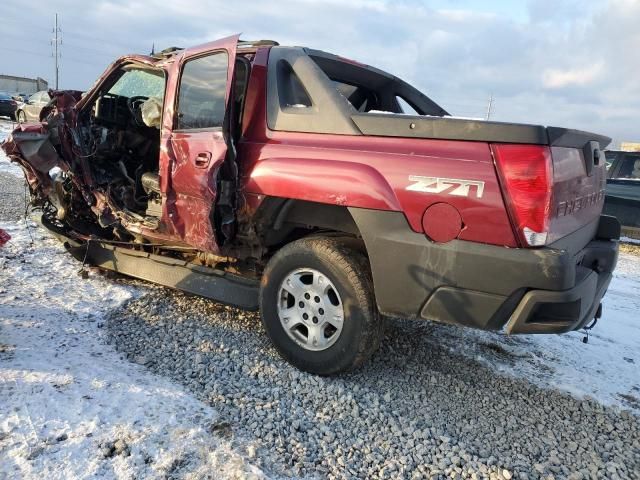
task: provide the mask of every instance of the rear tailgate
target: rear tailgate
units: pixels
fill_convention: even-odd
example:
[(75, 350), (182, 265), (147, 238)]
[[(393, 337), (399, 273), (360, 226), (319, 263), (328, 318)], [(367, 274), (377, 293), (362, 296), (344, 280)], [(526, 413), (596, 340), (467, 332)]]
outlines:
[(597, 221), (602, 211), (605, 196), (606, 176), (604, 149), (610, 142), (610, 138), (586, 132), (552, 127), (547, 127), (553, 166), (553, 179), (548, 244), (560, 239), (583, 228), (592, 229), (592, 232), (585, 232), (585, 240), (593, 238), (597, 227)]

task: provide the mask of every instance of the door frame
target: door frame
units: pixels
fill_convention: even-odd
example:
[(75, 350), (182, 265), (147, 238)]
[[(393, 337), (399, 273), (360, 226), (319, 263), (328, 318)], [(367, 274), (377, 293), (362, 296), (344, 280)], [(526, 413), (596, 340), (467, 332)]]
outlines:
[[(222, 152), (224, 154), (223, 163), (227, 161), (227, 157), (230, 149), (230, 134), (225, 131), (228, 127), (228, 118), (231, 105), (230, 99), (235, 71), (235, 64), (239, 34), (218, 40), (184, 50), (173, 62), (168, 70), (167, 91), (165, 98), (161, 133), (160, 188), (163, 199), (162, 213), (162, 221), (166, 231), (170, 231), (173, 236), (182, 243), (190, 245), (202, 250), (219, 253), (219, 234), (216, 230), (214, 216), (216, 203), (219, 193), (219, 186), (216, 178), (216, 190), (212, 192), (211, 205), (205, 208), (207, 212), (200, 212), (200, 218), (207, 218), (210, 224), (210, 229), (206, 228), (203, 234), (199, 234), (195, 243), (186, 233), (185, 227), (177, 207), (177, 198), (181, 193), (173, 189), (173, 176), (177, 155), (173, 144), (174, 134), (208, 132), (221, 132), (227, 148)], [(224, 51), (227, 55), (227, 79), (225, 93), (225, 120), (222, 127), (214, 127), (198, 129), (174, 129), (177, 124), (178, 104), (180, 85), (185, 65), (190, 61)], [(206, 169), (218, 177), (219, 169)]]

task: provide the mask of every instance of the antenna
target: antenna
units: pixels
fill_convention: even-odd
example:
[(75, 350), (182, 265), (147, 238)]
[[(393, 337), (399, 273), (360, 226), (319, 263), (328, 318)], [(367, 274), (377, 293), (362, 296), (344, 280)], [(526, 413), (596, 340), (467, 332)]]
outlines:
[(59, 60), (62, 55), (61, 49), (62, 43), (62, 30), (58, 23), (58, 15), (56, 12), (55, 16), (55, 20), (53, 32), (54, 35), (51, 41), (53, 48), (52, 54), (54, 58), (55, 70), (55, 89), (58, 90), (59, 88)]

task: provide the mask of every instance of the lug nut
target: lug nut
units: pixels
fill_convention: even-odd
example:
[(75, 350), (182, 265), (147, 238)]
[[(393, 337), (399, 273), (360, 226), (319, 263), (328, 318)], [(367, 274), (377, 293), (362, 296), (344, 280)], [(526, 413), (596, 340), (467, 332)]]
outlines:
[(314, 316), (312, 319), (313, 323), (316, 324), (318, 323), (318, 318)]
[(307, 300), (310, 299), (310, 295), (309, 293), (305, 293), (304, 296)]
[(300, 301), (299, 303), (299, 307), (302, 308), (304, 308), (305, 305), (304, 302)]
[(308, 315), (309, 314), (305, 313), (302, 315), (304, 320), (307, 320), (308, 319)]
[(324, 311), (321, 307), (318, 312), (319, 312), (320, 315), (324, 315)]
[(319, 303), (320, 302), (320, 298), (317, 296), (315, 296), (314, 299), (316, 303)]

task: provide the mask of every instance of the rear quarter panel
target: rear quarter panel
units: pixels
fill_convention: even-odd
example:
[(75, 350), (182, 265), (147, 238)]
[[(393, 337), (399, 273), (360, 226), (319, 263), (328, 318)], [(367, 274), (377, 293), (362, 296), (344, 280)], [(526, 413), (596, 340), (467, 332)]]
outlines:
[[(517, 246), (501, 194), (489, 145), (481, 142), (397, 138), (356, 135), (339, 135), (270, 131), (266, 125), (266, 95), (268, 48), (257, 49), (252, 68), (243, 117), (242, 138), (238, 146), (243, 188), (250, 198), (253, 210), (266, 195), (354, 207), (404, 212), (412, 230), (423, 233), (422, 216), (427, 207), (438, 202), (447, 202), (459, 211), (464, 225), (458, 239), (513, 247)], [(435, 193), (406, 190), (416, 182), (409, 180), (410, 176), (473, 180), (484, 182), (483, 194), (479, 198), (472, 188), (467, 196), (452, 195), (454, 187)]]
[[(422, 216), (426, 208), (435, 203), (444, 202), (453, 206), (459, 211), (464, 225), (458, 239), (499, 245), (516, 246), (511, 227), (505, 209), (488, 144), (472, 142), (312, 134), (285, 132), (270, 132), (269, 137), (262, 142), (244, 142), (241, 146), (241, 155), (248, 164), (245, 173), (245, 189), (250, 193), (372, 209), (403, 211), (413, 231), (422, 232)], [(417, 182), (408, 178), (413, 176), (485, 182), (481, 193), (473, 186), (465, 196), (454, 195), (455, 185), (438, 192), (413, 191), (406, 189)]]

